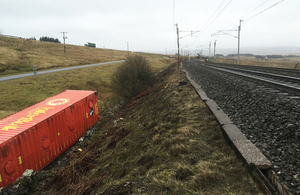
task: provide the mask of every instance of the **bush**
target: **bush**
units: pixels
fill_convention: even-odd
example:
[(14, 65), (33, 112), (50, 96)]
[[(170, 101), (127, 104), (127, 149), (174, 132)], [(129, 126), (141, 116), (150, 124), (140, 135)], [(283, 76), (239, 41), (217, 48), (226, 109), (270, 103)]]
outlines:
[(152, 75), (149, 64), (145, 57), (141, 56), (129, 56), (121, 66), (120, 65), (114, 74), (113, 73), (112, 79), (112, 83), (113, 87), (116, 91), (117, 94), (126, 100), (128, 100), (146, 90), (150, 87), (152, 86)]

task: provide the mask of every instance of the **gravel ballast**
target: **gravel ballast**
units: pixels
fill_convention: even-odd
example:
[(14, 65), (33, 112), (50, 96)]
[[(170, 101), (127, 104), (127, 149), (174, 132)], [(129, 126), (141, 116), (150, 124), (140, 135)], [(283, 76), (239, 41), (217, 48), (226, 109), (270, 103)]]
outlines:
[(273, 168), (280, 180), (286, 184), (292, 194), (300, 194), (300, 116), (300, 99), (295, 98), (293, 94), (287, 94), (283, 91), (275, 92), (273, 88), (230, 74), (201, 66), (201, 61), (183, 61), (183, 68), (187, 70), (196, 82), (201, 85), (208, 97), (216, 101), (221, 108), (241, 130), (251, 142), (255, 144), (273, 164)]

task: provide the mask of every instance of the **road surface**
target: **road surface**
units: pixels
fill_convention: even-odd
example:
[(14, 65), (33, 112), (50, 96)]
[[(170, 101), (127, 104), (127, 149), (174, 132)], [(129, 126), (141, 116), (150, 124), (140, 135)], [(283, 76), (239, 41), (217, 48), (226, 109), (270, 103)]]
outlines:
[[(81, 68), (91, 67), (93, 66), (104, 65), (116, 63), (123, 62), (126, 60), (122, 60), (120, 61), (116, 61), (100, 63), (87, 65), (76, 66), (64, 68), (57, 69), (51, 70), (42, 71), (36, 72), (36, 75), (38, 75), (57, 72), (63, 71), (76, 69)], [(21, 78), (23, 77), (34, 76), (34, 75), (33, 71), (32, 73), (29, 73), (17, 75), (8, 76), (4, 77), (0, 77), (0, 81), (5, 81), (15, 79)]]

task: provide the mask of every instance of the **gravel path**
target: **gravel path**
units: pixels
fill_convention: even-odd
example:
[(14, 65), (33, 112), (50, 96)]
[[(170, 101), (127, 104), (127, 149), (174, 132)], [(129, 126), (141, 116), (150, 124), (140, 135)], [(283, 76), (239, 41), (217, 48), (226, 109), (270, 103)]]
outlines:
[(209, 98), (214, 99), (217, 103), (231, 119), (243, 132), (265, 155), (273, 163), (273, 169), (277, 174), (282, 182), (285, 182), (292, 194), (300, 194), (300, 99), (294, 98), (292, 94), (281, 94), (283, 91), (275, 92), (267, 86), (262, 86), (262, 84), (253, 82), (248, 80), (201, 66), (199, 61), (184, 61), (183, 66), (191, 75), (196, 82), (199, 83), (207, 94)]

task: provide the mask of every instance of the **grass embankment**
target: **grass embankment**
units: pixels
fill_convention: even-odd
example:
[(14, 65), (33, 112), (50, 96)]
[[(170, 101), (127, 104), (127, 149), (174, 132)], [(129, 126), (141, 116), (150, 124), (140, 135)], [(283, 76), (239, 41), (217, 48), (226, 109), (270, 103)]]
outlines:
[(40, 190), (34, 194), (99, 194), (103, 195), (116, 194), (170, 194), (175, 195), (190, 194), (262, 194), (250, 177), (240, 161), (224, 139), (219, 126), (214, 117), (204, 103), (200, 99), (190, 84), (178, 87), (179, 81), (186, 81), (184, 74), (177, 69), (173, 68), (166, 77), (161, 78), (159, 82), (150, 90), (135, 98), (112, 118), (103, 118), (95, 125), (93, 138), (87, 143), (82, 144), (84, 150), (69, 156), (70, 164), (56, 172), (50, 186), (44, 188), (38, 183), (33, 184)]
[(21, 73), (25, 72), (32, 71), (34, 66), (39, 70), (49, 69), (54, 68), (71, 66), (88, 64), (111, 61), (115, 61), (125, 59), (128, 54), (124, 51), (110, 50), (71, 45), (66, 45), (67, 52), (65, 54), (63, 49), (64, 45), (63, 44), (46, 42), (37, 41), (18, 38), (12, 38), (0, 36), (0, 75), (4, 75)]
[[(57, 68), (80, 65), (90, 64), (103, 62), (123, 60), (127, 57), (128, 53), (127, 51), (122, 51), (109, 49), (105, 49), (86, 47), (82, 46), (70, 45), (66, 44), (66, 53), (64, 53), (64, 45), (57, 43), (44, 42), (32, 40), (28, 40), (20, 38), (13, 38), (2, 36), (0, 36), (0, 76), (3, 76), (13, 74), (17, 74), (27, 72), (32, 72), (34, 65), (39, 70)], [(150, 59), (158, 58), (162, 58), (163, 55), (155, 55), (143, 53), (138, 53), (141, 55), (148, 55)], [(133, 55), (135, 53), (129, 53)]]

